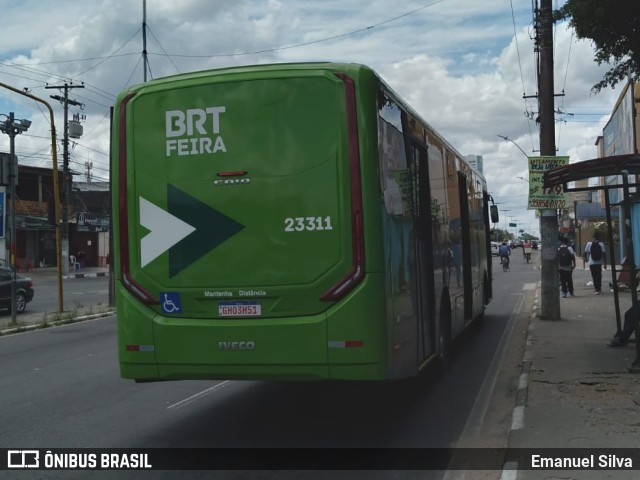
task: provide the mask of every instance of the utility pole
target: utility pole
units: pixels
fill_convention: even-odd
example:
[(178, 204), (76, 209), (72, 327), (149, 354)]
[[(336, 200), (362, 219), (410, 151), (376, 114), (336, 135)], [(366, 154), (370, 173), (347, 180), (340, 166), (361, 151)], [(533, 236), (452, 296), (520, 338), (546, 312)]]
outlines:
[[(538, 16), (539, 34), (539, 108), (540, 130), (540, 151), (542, 156), (556, 156), (555, 131), (554, 98), (553, 45), (553, 35), (552, 0), (541, 0)], [(541, 264), (541, 302), (540, 317), (544, 320), (560, 320), (560, 302), (557, 283), (557, 264), (556, 257), (558, 228), (557, 209), (545, 209), (541, 211), (540, 224), (540, 229), (542, 245)]]
[[(37, 102), (44, 104), (49, 112), (49, 116), (51, 128), (51, 142), (52, 168), (54, 192), (54, 199), (55, 205), (54, 209), (56, 246), (56, 257), (58, 284), (58, 298), (59, 312), (63, 312), (63, 294), (62, 283), (61, 260), (60, 235), (60, 212), (58, 172), (55, 120), (52, 107), (46, 101), (22, 90), (19, 90), (9, 85), (0, 82), (0, 87), (7, 89), (20, 95), (25, 96)], [(24, 119), (21, 123), (23, 127), (26, 125)]]
[(10, 200), (10, 220), (8, 223), (10, 230), (9, 234), (10, 240), (9, 246), (11, 274), (11, 296), (10, 301), (11, 321), (11, 325), (17, 325), (16, 313), (17, 309), (16, 300), (16, 228), (16, 190), (18, 174), (18, 165), (17, 158), (15, 154), (15, 136), (24, 132), (30, 127), (32, 121), (26, 120), (16, 120), (12, 111), (8, 116), (4, 115), (8, 120), (0, 124), (0, 132), (7, 134), (10, 138), (10, 152), (8, 170), (8, 184)]
[(78, 88), (84, 88), (84, 85), (79, 85), (67, 84), (65, 81), (64, 85), (54, 86), (46, 85), (45, 89), (63, 89), (65, 96), (53, 95), (50, 97), (63, 103), (64, 114), (63, 157), (63, 188), (62, 229), (61, 247), (62, 265), (63, 274), (66, 275), (69, 273), (69, 221), (68, 215), (70, 199), (70, 189), (71, 181), (69, 169), (69, 136), (68, 105), (83, 107), (83, 104), (74, 100), (69, 100), (68, 95), (69, 89)]
[(143, 79), (145, 83), (147, 82), (148, 60), (146, 45), (146, 0), (143, 0), (143, 22), (142, 26), (143, 42), (143, 68), (144, 72), (143, 75)]
[(91, 183), (92, 177), (91, 170), (93, 166), (93, 162), (88, 161), (84, 163), (87, 170), (86, 173), (86, 179), (87, 183)]
[(504, 231), (502, 235), (504, 241), (505, 239), (506, 241), (507, 223), (507, 217), (508, 216), (504, 215), (507, 211), (508, 212), (512, 210), (508, 210), (504, 209), (499, 211), (503, 213), (504, 220)]

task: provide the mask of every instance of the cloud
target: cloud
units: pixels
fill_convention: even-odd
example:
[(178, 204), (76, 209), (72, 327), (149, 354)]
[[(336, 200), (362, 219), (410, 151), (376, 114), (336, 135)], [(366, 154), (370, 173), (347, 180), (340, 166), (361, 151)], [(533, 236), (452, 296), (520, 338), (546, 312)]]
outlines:
[[(401, 0), (390, 6), (388, 0), (325, 0), (318, 2), (287, 0), (187, 0), (183, 1), (153, 0), (147, 2), (147, 46), (150, 77), (157, 78), (182, 72), (265, 62), (330, 61), (362, 63), (370, 66), (461, 153), (483, 155), (489, 189), (497, 195), (512, 196), (513, 204), (526, 204), (517, 176), (527, 176), (526, 159), (516, 146), (496, 136), (505, 134), (529, 154), (538, 149), (537, 99), (524, 97), (538, 93), (531, 10), (529, 4), (472, 0), (419, 1)], [(32, 93), (52, 101), (60, 123), (63, 109), (48, 96), (59, 92), (44, 89), (45, 83), (56, 85), (72, 81), (86, 88), (73, 90), (71, 97), (84, 103), (85, 134), (72, 153), (80, 164), (89, 158), (106, 170), (109, 140), (107, 115), (117, 93), (128, 85), (142, 82), (142, 4), (126, 0), (58, 1), (54, 10), (35, 0), (1, 1), (3, 16), (3, 42), (0, 48), (0, 82), (32, 89)], [(575, 161), (595, 157), (595, 140), (600, 134), (620, 92), (608, 89), (595, 96), (590, 90), (608, 68), (595, 64), (592, 44), (576, 40), (564, 23), (554, 29), (555, 84), (557, 110), (556, 139), (559, 154), (570, 154)], [(50, 161), (38, 151), (45, 149), (50, 126), (32, 102), (0, 90), (0, 112), (13, 111), (34, 120), (30, 135), (20, 139), (19, 146), (32, 161)], [(6, 149), (6, 138), (0, 138), (0, 149)]]

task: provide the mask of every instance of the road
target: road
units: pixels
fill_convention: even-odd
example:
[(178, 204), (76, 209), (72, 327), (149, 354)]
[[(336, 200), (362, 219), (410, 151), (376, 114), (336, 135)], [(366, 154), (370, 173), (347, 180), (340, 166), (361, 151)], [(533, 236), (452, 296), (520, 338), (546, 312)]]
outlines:
[[(485, 320), (457, 345), (456, 354), (444, 374), (433, 372), (416, 381), (377, 383), (315, 383), (232, 381), (194, 381), (139, 384), (119, 378), (116, 345), (116, 319), (112, 317), (0, 337), (0, 448), (37, 448), (276, 447), (362, 447), (371, 448), (479, 446), (505, 446), (514, 402), (513, 389), (517, 384), (527, 310), (540, 271), (514, 254), (511, 272), (495, 271), (494, 299), (487, 309)], [(214, 478), (336, 478), (335, 472), (252, 472), (230, 471), (217, 473)], [(11, 478), (122, 478), (122, 472), (41, 471), (35, 472), (11, 472)], [(443, 478), (443, 472), (349, 472), (338, 478)], [(212, 472), (127, 472), (126, 478), (211, 478)], [(101, 292), (100, 279), (77, 279), (77, 292)]]
[[(64, 312), (86, 311), (86, 307), (92, 307), (94, 313), (108, 308), (108, 276), (94, 276), (82, 278), (67, 278), (62, 281), (63, 303)], [(26, 307), (24, 314), (18, 314), (17, 319), (18, 323), (39, 323), (25, 320), (27, 316), (36, 318), (40, 322), (45, 312), (49, 315), (49, 319), (53, 318), (51, 314), (59, 311), (58, 294), (58, 284), (57, 277), (53, 271), (45, 274), (37, 272), (21, 273), (33, 280), (34, 298)], [(11, 319), (10, 311), (2, 310), (0, 314), (0, 329), (8, 324)]]

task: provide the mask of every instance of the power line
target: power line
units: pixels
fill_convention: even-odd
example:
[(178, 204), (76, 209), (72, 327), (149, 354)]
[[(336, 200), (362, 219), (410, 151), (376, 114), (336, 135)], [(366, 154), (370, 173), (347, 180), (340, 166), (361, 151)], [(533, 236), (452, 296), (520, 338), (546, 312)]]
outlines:
[(531, 141), (532, 147), (532, 151), (535, 151), (533, 140), (533, 135), (531, 127), (531, 118), (528, 114), (529, 108), (526, 97), (526, 91), (524, 83), (524, 78), (522, 68), (522, 64), (520, 52), (515, 18), (515, 11), (513, 6), (513, 2), (514, 1), (510, 0), (510, 4), (513, 27), (514, 35), (514, 39), (518, 60), (519, 70), (521, 79), (523, 95), (523, 99), (525, 108), (525, 115), (528, 120), (528, 124), (529, 134)]
[(422, 6), (397, 16), (377, 23), (372, 25), (344, 33), (306, 42), (260, 50), (245, 52), (199, 55), (171, 54), (165, 56), (177, 58), (207, 58), (243, 56), (260, 54), (292, 49), (312, 45), (350, 36), (359, 33), (371, 30), (411, 15), (425, 9), (433, 6), (445, 0), (439, 0)]
[(515, 18), (515, 14), (513, 6), (513, 0), (510, 0), (511, 11), (512, 17), (515, 44), (518, 60), (519, 70), (522, 84), (523, 94), (525, 96), (526, 92), (524, 84), (524, 78), (522, 69), (522, 65), (517, 36), (517, 32)]
[(53, 61), (46, 62), (24, 63), (17, 63), (14, 65), (23, 66), (30, 66), (51, 65), (69, 63), (75, 63), (87, 61), (100, 60), (108, 59), (112, 58), (130, 56), (134, 56), (139, 54), (139, 52), (130, 52), (132, 53), (117, 54), (113, 54), (105, 56), (92, 57), (77, 59), (73, 59)]
[(173, 60), (170, 55), (168, 55), (166, 51), (153, 32), (150, 27), (146, 26), (149, 31), (149, 32), (161, 49), (174, 67), (178, 73), (182, 73), (180, 70), (173, 61)]
[(114, 51), (114, 52), (91, 67), (73, 76), (72, 78), (82, 75), (93, 69), (97, 67), (108, 60), (114, 57), (114, 55), (128, 44), (139, 32), (141, 28), (140, 26), (129, 39), (120, 47)]

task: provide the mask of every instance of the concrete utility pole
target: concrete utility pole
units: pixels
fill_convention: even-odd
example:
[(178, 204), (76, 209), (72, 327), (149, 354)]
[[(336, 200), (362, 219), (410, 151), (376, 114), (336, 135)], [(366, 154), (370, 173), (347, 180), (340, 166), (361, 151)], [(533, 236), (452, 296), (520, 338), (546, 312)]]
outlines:
[(70, 197), (71, 193), (70, 188), (71, 181), (69, 169), (69, 133), (68, 110), (68, 105), (78, 106), (82, 106), (82, 103), (68, 99), (68, 93), (69, 89), (76, 88), (84, 88), (84, 85), (79, 85), (67, 84), (65, 81), (64, 85), (58, 86), (45, 86), (46, 89), (64, 89), (64, 96), (52, 95), (51, 98), (58, 100), (63, 104), (64, 111), (63, 162), (63, 190), (62, 229), (61, 247), (62, 265), (63, 275), (69, 274), (69, 220), (68, 216)]
[(0, 124), (0, 132), (7, 134), (10, 138), (10, 149), (8, 182), (10, 205), (10, 220), (8, 223), (10, 229), (9, 242), (11, 277), (11, 325), (17, 325), (16, 315), (17, 311), (16, 302), (17, 299), (16, 294), (16, 189), (18, 174), (18, 165), (17, 158), (15, 154), (15, 136), (24, 132), (30, 127), (31, 123), (29, 120), (16, 120), (12, 111), (7, 117), (6, 121)]
[[(540, 131), (540, 151), (542, 156), (556, 156), (554, 105), (553, 39), (552, 0), (541, 0), (541, 7), (538, 14), (539, 34), (539, 107)], [(540, 229), (542, 245), (541, 260), (541, 301), (540, 318), (546, 320), (560, 320), (560, 300), (557, 283), (557, 264), (556, 257), (558, 228), (557, 209), (543, 209), (540, 220)]]

